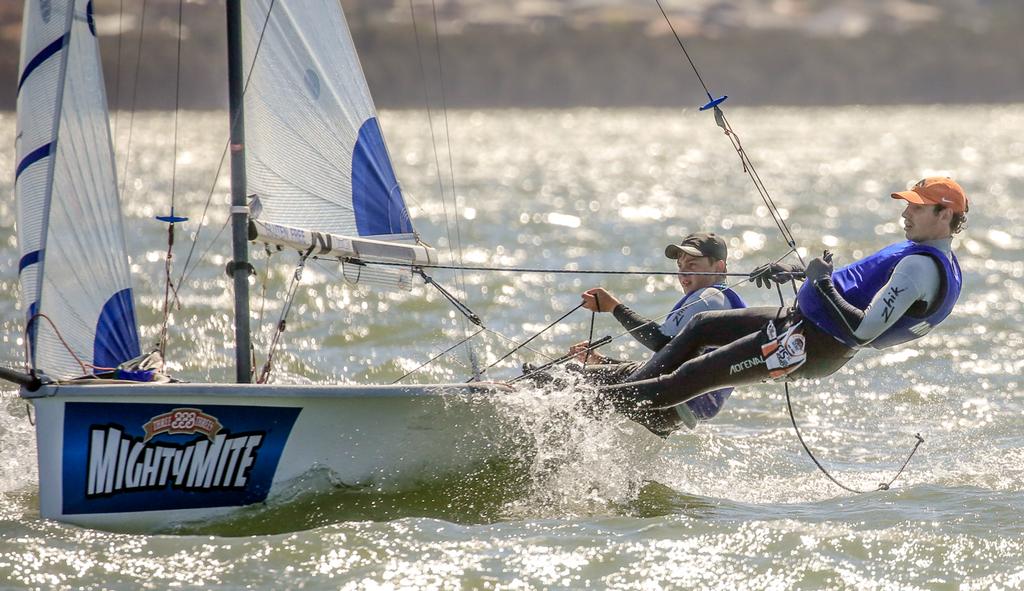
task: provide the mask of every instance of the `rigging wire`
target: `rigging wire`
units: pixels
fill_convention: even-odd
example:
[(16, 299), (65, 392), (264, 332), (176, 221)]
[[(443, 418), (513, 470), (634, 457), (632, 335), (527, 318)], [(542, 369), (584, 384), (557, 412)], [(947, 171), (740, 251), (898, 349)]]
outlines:
[[(605, 275), (674, 276), (680, 275), (680, 271), (628, 270), (600, 269), (562, 269), (527, 267), (469, 266), (422, 264), (413, 265), (409, 263), (382, 261), (363, 261), (363, 264), (389, 267), (461, 270), (481, 272), (503, 272), (541, 274), (582, 274)], [(749, 273), (739, 272), (713, 272), (688, 271), (686, 275), (706, 276), (749, 277)], [(786, 252), (776, 263), (795, 251)]]
[[(463, 256), (454, 170), (448, 122), (446, 99), (437, 17), (436, 2), (432, 1), (435, 44), (440, 84), (440, 90), (452, 193), (453, 215), (455, 222), (456, 236), (453, 242), (451, 230), (451, 222), (449, 217), (438, 147), (438, 142), (435, 131), (427, 82), (426, 66), (417, 23), (414, 0), (409, 0), (409, 5), (417, 53), (423, 80), (424, 102), (431, 139), (431, 145), (435, 163), (448, 243), (449, 255), (453, 267), (463, 265)], [(456, 282), (463, 294), (467, 294), (464, 271), (456, 275)], [(474, 369), (474, 373), (478, 373), (476, 354), (467, 343), (467, 354)], [(465, 319), (462, 321), (464, 335), (470, 331)], [(456, 252), (458, 256), (456, 263)]]
[(482, 327), (476, 331), (420, 365), (405, 374), (391, 383), (393, 385), (402, 381), (407, 377), (439, 359), (453, 350), (462, 345), (486, 330), (486, 328)]
[[(191, 263), (207, 214), (212, 202), (231, 141), (230, 136), (225, 143), (220, 158), (197, 229), (191, 240), (191, 245), (177, 282), (178, 288), (190, 277), (195, 267)], [(264, 20), (256, 46), (252, 62), (247, 73), (242, 92), (243, 99), (246, 93), (254, 71), (263, 41), (276, 0), (271, 0)], [(230, 222), (230, 215), (219, 232), (210, 242), (201, 254), (200, 259), (206, 255), (212, 248)], [(244, 109), (232, 114), (232, 118), (228, 130), (233, 129), (238, 116)]]
[(177, 290), (174, 284), (171, 274), (173, 262), (173, 249), (175, 237), (175, 223), (179, 221), (187, 221), (187, 218), (175, 216), (176, 181), (180, 106), (183, 11), (184, 0), (179, 0), (175, 85), (175, 107), (174, 112), (172, 166), (170, 202), (170, 214), (166, 216), (157, 216), (157, 220), (168, 222), (167, 251), (165, 257), (165, 287), (161, 327), (158, 345), (158, 349), (161, 356), (165, 355), (168, 326), (172, 305), (180, 308)]
[(545, 332), (559, 323), (577, 310), (583, 307), (582, 302), (570, 310), (538, 332), (533, 335), (525, 341), (518, 345), (501, 357), (478, 372), (466, 382), (474, 381), (483, 375), (488, 370), (515, 353), (520, 349), (526, 346)]
[[(441, 45), (438, 24), (436, 0), (432, 0), (433, 18), (433, 27), (435, 38), (436, 57), (438, 65), (438, 75), (444, 128), (445, 142), (448, 159), (449, 175), (451, 182), (451, 193), (453, 205), (456, 236), (456, 246), (458, 254), (459, 264), (463, 265), (464, 261), (456, 184), (452, 151), (452, 144), (450, 135), (443, 64), (441, 53)], [(465, 283), (465, 273), (460, 271), (459, 276), (460, 288), (464, 294), (467, 294)]]
[(709, 102), (699, 110), (707, 110), (713, 108), (716, 122), (724, 131), (740, 158), (744, 171), (751, 179), (756, 189), (787, 244), (796, 254), (802, 263), (804, 262), (797, 248), (796, 242), (785, 220), (760, 177), (745, 150), (739, 138), (725, 116), (719, 105), (728, 97), (724, 95), (716, 99), (711, 92), (686, 48), (681, 38), (672, 23), (660, 0), (655, 0), (661, 12), (673, 35), (704, 90)]
[(273, 364), (273, 359), (279, 344), (280, 338), (286, 329), (287, 318), (298, 290), (306, 262), (313, 249), (311, 246), (310, 249), (301, 254), (287, 291), (282, 310), (276, 330), (270, 344), (266, 361), (256, 382), (258, 384), (265, 384), (269, 378)]
[(872, 490), (864, 490), (856, 489), (842, 483), (831, 474), (815, 456), (805, 441), (797, 425), (790, 396), (789, 382), (784, 383), (787, 407), (794, 430), (802, 447), (813, 462), (824, 475), (832, 482), (846, 491), (858, 494), (889, 490), (891, 486), (901, 475), (918, 449), (924, 442), (923, 438), (918, 432), (914, 435), (916, 442), (906, 459), (893, 477), (887, 482), (879, 483), (878, 487)]
[(114, 83), (115, 95), (115, 106), (113, 126), (113, 141), (115, 152), (118, 140), (118, 126), (120, 106), (120, 81), (122, 50), (124, 6), (124, 0), (120, 0), (118, 16), (118, 26)]
[(128, 133), (125, 155), (124, 171), (122, 175), (122, 183), (120, 193), (123, 200), (126, 197), (125, 192), (126, 188), (131, 154), (131, 148), (134, 126), (134, 119), (136, 108), (137, 93), (140, 75), (140, 69), (142, 61), (141, 57), (144, 34), (145, 17), (148, 0), (142, 0), (142, 2), (139, 25), (139, 33), (137, 45), (135, 70), (133, 80), (131, 106), (129, 114)]

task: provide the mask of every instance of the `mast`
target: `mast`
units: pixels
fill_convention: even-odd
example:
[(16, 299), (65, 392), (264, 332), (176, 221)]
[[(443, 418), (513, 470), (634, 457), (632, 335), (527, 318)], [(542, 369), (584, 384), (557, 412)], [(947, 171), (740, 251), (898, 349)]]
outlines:
[(241, 16), (241, 0), (227, 0), (226, 7), (229, 83), (230, 150), (231, 156), (231, 215), (233, 258), (227, 269), (233, 277), (235, 305), (236, 383), (247, 383), (251, 382), (251, 373), (248, 277), (251, 266), (248, 260), (248, 209), (246, 201), (246, 179), (244, 146), (243, 75)]

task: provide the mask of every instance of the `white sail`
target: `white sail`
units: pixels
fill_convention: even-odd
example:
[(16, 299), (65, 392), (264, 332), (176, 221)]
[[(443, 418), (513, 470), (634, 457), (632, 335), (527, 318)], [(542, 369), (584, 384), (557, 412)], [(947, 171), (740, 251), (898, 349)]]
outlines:
[(25, 4), (18, 93), (16, 193), (18, 205), (18, 231), (21, 254), (19, 269), (23, 300), (29, 322), (30, 364), (53, 377), (70, 377), (92, 372), (92, 367), (109, 368), (140, 354), (115, 172), (103, 78), (90, 0), (27, 0)]
[[(243, 3), (243, 63), (252, 65), (244, 96), (245, 114), (247, 190), (259, 198), (257, 229), (262, 237), (266, 232), (258, 221), (341, 237), (358, 237), (413, 246), (418, 242), (378, 124), (375, 109), (342, 11), (337, 0), (248, 0)], [(422, 245), (397, 258), (414, 264), (431, 262), (431, 257), (422, 258)], [(403, 278), (392, 282), (395, 288), (411, 285), (406, 270)], [(294, 245), (301, 250), (315, 245)]]

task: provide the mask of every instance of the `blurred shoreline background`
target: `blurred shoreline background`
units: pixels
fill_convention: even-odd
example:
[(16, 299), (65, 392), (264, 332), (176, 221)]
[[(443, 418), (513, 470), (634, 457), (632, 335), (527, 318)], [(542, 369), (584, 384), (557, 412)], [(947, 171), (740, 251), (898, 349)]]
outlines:
[[(802, 105), (980, 103), (1024, 102), (1024, 35), (1024, 3), (1019, 0), (940, 0), (928, 3), (902, 0), (663, 0), (664, 6), (713, 93), (730, 95), (732, 105)], [(421, 107), (440, 101), (438, 51), (442, 59), (446, 104), (450, 107), (566, 107), (699, 106), (707, 99), (653, 0), (412, 0), (342, 0), (374, 99), (383, 108)], [(165, 109), (174, 107), (178, 0), (95, 0), (94, 8), (103, 57), (111, 109)], [(223, 0), (188, 0), (183, 9), (180, 107), (190, 109), (225, 108), (227, 92)], [(15, 108), (22, 1), (0, 2), (0, 81), (0, 110)]]

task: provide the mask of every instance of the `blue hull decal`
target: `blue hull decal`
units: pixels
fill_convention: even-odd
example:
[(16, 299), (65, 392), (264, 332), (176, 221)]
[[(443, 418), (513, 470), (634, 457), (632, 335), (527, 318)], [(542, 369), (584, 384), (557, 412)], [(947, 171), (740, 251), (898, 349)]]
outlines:
[(43, 64), (46, 60), (64, 48), (70, 37), (70, 33), (67, 33), (54, 41), (44, 48), (29, 61), (19, 80), (18, 89), (18, 93), (27, 79), (33, 71)]
[(131, 289), (124, 289), (111, 297), (102, 308), (97, 324), (93, 348), (94, 354), (93, 364), (100, 368), (114, 368), (121, 363), (139, 356), (140, 348), (136, 326), (137, 326)]
[(266, 499), (284, 448), (301, 408), (215, 405), (197, 405), (67, 402), (65, 406), (62, 460), (62, 508), (64, 514), (116, 513), (239, 506), (260, 502)]
[(31, 165), (40, 160), (51, 155), (54, 147), (55, 147), (55, 142), (51, 142), (40, 147), (27, 154), (17, 166), (15, 180)]
[(413, 232), (411, 221), (387, 153), (379, 125), (375, 117), (370, 117), (361, 127), (353, 150), (352, 177), (353, 205), (358, 232), (360, 236), (369, 236)]

